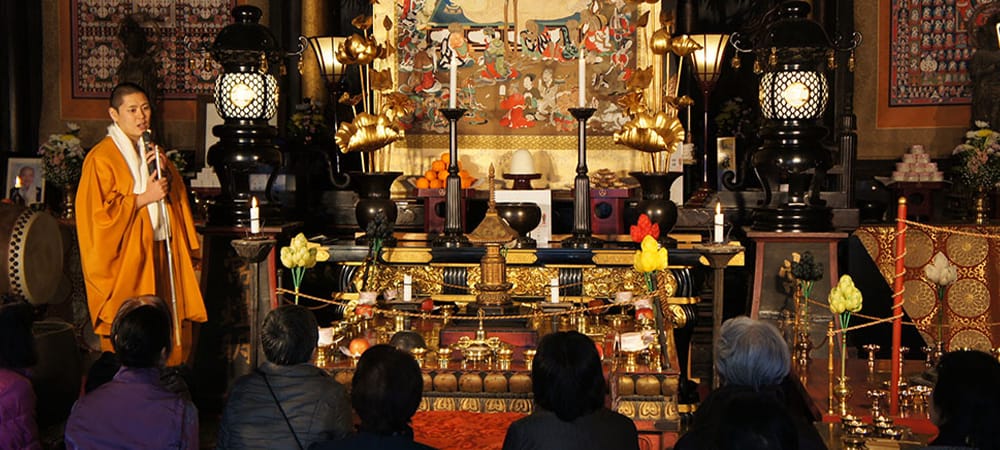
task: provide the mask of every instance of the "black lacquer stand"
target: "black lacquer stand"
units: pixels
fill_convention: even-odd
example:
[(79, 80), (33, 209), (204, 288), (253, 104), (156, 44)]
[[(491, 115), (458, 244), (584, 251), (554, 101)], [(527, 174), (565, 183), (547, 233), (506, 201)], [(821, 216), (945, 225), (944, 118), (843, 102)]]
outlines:
[(457, 108), (442, 108), (438, 110), (449, 120), (449, 157), (448, 176), (446, 180), (446, 194), (445, 198), (446, 210), (445, 226), (443, 232), (432, 241), (432, 247), (446, 247), (451, 248), (469, 246), (469, 242), (462, 229), (461, 190), (461, 180), (459, 176), (458, 159), (457, 128), (457, 122), (464, 114), (467, 109)]
[(574, 186), (574, 222), (572, 236), (560, 242), (563, 248), (599, 248), (603, 246), (603, 241), (592, 236), (591, 220), (590, 181), (588, 174), (586, 155), (586, 122), (597, 110), (593, 108), (569, 108), (568, 110), (578, 122), (578, 161)]
[(256, 235), (243, 239), (234, 239), (231, 243), (237, 254), (249, 264), (251, 273), (249, 285), (247, 305), (250, 330), (249, 342), (250, 346), (249, 364), (252, 369), (256, 369), (262, 357), (262, 350), (260, 346), (260, 330), (262, 311), (266, 313), (269, 309), (269, 294), (265, 294), (263, 301), (259, 292), (259, 278), (260, 272), (259, 265), (268, 255), (276, 243), (275, 239), (260, 235)]

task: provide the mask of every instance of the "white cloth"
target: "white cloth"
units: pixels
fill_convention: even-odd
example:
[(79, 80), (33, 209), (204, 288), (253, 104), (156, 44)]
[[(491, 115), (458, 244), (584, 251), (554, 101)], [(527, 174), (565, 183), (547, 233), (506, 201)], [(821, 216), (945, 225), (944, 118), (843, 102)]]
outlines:
[[(131, 140), (114, 122), (113, 124), (108, 126), (108, 134), (112, 139), (125, 160), (128, 166), (134, 181), (133, 193), (140, 194), (145, 193), (149, 176), (149, 168), (144, 157), (141, 157)], [(164, 213), (163, 200), (146, 205), (146, 209), (150, 217), (154, 235), (154, 240), (159, 241), (166, 240), (169, 236), (169, 216)], [(146, 148), (145, 143), (141, 137), (138, 144), (140, 148)]]

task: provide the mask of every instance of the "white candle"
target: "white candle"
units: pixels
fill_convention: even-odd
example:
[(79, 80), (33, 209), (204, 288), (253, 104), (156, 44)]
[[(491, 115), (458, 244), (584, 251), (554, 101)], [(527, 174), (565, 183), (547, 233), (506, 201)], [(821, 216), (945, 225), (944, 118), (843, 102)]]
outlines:
[(406, 302), (412, 301), (412, 276), (404, 273), (403, 282), (403, 301)]
[(449, 108), (456, 108), (456, 104), (457, 96), (456, 92), (457, 86), (457, 60), (453, 54), (450, 59), (449, 98)]
[(716, 208), (716, 212), (714, 216), (714, 243), (724, 243), (724, 216), (721, 211), (721, 202), (717, 202)]
[(256, 234), (260, 233), (260, 227), (259, 210), (258, 203), (256, 197), (252, 197), (252, 201), (250, 211), (250, 225), (252, 234)]
[(22, 186), (22, 182), (20, 176), (17, 176), (15, 180), (15, 183), (14, 188), (20, 189)]
[(559, 303), (559, 286), (557, 277), (550, 280), (550, 302), (555, 303)]
[(578, 108), (584, 108), (586, 104), (586, 61), (584, 52), (581, 50), (580, 56), (578, 60), (578, 79), (579, 83), (578, 94)]

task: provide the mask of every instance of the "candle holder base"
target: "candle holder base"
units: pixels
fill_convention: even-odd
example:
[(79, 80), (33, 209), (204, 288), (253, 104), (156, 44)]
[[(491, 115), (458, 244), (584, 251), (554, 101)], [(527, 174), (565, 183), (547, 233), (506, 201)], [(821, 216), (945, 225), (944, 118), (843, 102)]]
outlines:
[(501, 177), (506, 180), (513, 180), (513, 185), (511, 189), (516, 190), (532, 190), (531, 180), (541, 179), (541, 173), (523, 174), (515, 174), (505, 173)]

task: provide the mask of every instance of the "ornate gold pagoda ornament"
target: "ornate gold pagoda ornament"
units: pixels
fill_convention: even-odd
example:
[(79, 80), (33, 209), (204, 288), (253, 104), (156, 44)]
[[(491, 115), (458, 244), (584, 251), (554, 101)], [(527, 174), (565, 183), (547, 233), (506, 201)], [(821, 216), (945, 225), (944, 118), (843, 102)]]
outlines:
[(478, 306), (490, 313), (503, 313), (512, 306), (509, 291), (513, 285), (506, 279), (506, 261), (500, 250), (500, 246), (513, 240), (518, 237), (518, 233), (509, 226), (498, 214), (495, 207), (494, 176), (494, 168), (491, 163), (488, 175), (489, 191), (488, 209), (480, 225), (471, 233), (467, 235), (470, 243), (485, 245), (486, 253), (480, 263), (482, 281), (475, 286), (479, 293), (476, 298)]

